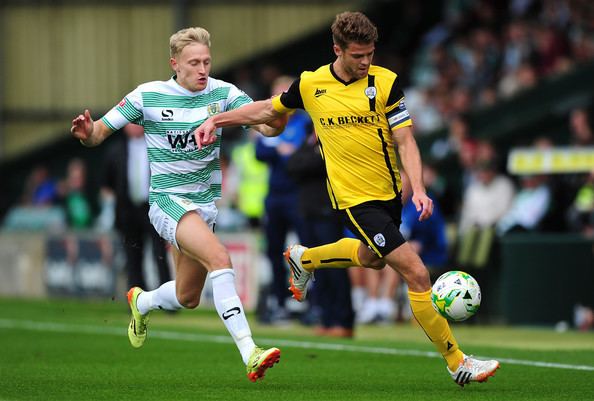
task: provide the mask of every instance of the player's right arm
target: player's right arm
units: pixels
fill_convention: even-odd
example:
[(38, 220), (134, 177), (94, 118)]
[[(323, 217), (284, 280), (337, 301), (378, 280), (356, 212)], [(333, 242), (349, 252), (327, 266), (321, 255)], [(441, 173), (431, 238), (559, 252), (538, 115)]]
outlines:
[(299, 108), (304, 109), (299, 89), (300, 83), (300, 79), (296, 79), (288, 90), (279, 96), (275, 96), (269, 99), (254, 102), (233, 110), (215, 115), (206, 120), (203, 124), (194, 131), (199, 148), (203, 146), (216, 142), (216, 128), (223, 127), (241, 125), (250, 125), (265, 136), (275, 136), (281, 133), (287, 121), (287, 113), (293, 109)]
[(76, 118), (72, 120), (72, 125), (70, 130), (72, 135), (80, 141), (83, 146), (90, 147), (99, 146), (107, 137), (114, 132), (100, 120), (94, 122), (88, 109), (86, 109), (83, 114), (78, 115)]
[[(203, 146), (216, 142), (216, 128), (244, 125), (257, 126), (269, 123), (279, 118), (283, 113), (276, 111), (273, 106), (271, 99), (254, 102), (233, 110), (214, 115), (208, 119), (194, 131), (194, 132), (199, 149)], [(274, 132), (264, 132), (265, 136), (273, 136)], [(276, 129), (271, 127), (271, 131), (276, 131)]]

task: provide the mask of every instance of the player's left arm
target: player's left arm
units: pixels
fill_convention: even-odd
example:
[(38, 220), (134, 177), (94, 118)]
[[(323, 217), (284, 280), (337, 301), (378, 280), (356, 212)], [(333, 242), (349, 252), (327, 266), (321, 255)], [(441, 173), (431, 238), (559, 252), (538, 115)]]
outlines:
[(392, 133), (395, 144), (396, 143), (401, 162), (404, 169), (409, 178), (413, 193), (411, 200), (414, 204), (417, 210), (421, 213), (419, 217), (419, 221), (425, 220), (431, 216), (433, 211), (433, 200), (427, 195), (422, 176), (422, 165), (419, 148), (414, 137), (412, 125), (408, 125), (402, 127), (393, 129)]
[(422, 177), (422, 166), (420, 154), (416, 141), (413, 134), (412, 121), (404, 100), (404, 93), (400, 88), (398, 75), (395, 75), (393, 79), (388, 97), (386, 103), (386, 115), (390, 129), (391, 129), (394, 142), (397, 146), (398, 151), (402, 165), (409, 178), (413, 193), (411, 200), (420, 214), (419, 221), (422, 221), (430, 217), (433, 211), (433, 201), (427, 196)]

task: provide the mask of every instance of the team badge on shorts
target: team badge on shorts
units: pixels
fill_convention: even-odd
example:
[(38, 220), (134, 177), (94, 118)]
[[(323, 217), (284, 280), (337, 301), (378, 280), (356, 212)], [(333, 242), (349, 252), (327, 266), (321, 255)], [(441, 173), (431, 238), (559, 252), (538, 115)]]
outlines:
[(209, 116), (212, 116), (221, 112), (221, 107), (219, 103), (217, 102), (215, 103), (211, 103), (207, 105), (207, 112)]
[(366, 96), (370, 99), (374, 99), (376, 97), (377, 91), (375, 87), (373, 86), (369, 86), (371, 87), (367, 87), (364, 92)]
[(375, 235), (373, 239), (376, 245), (381, 246), (379, 247), (384, 247), (386, 243), (385, 237), (380, 233), (379, 233)]

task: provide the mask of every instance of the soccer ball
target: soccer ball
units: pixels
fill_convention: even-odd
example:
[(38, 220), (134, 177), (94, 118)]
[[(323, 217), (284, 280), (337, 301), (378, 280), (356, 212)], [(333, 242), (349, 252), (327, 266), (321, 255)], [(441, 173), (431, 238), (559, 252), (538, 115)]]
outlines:
[(474, 315), (478, 311), (481, 300), (481, 290), (476, 280), (470, 275), (461, 271), (450, 271), (443, 274), (437, 279), (432, 287), (431, 299), (434, 309), (441, 315), (448, 320), (456, 322), (463, 321)]

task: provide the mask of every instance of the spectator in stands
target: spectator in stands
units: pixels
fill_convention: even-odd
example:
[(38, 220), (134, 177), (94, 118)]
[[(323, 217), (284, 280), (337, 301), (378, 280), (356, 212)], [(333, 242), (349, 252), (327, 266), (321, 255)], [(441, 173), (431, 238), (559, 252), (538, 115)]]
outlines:
[(459, 225), (459, 233), (463, 234), (468, 231), (471, 227), (491, 227), (501, 218), (510, 207), (515, 190), (513, 182), (503, 174), (498, 173), (495, 160), (482, 159), (478, 159), (475, 165), (476, 180), (471, 183), (464, 193), (460, 220)]
[[(228, 172), (225, 176), (223, 185), (233, 193), (228, 197), (240, 213), (247, 218), (249, 227), (256, 228), (261, 226), (264, 213), (265, 198), (269, 190), (269, 169), (267, 164), (261, 161), (256, 158), (256, 143), (258, 134), (255, 130), (250, 130), (244, 141), (235, 146), (231, 153), (231, 160)], [(229, 180), (226, 185), (225, 180)]]
[(467, 121), (463, 116), (458, 114), (452, 118), (448, 124), (448, 138), (436, 140), (432, 145), (431, 150), (431, 156), (438, 160), (446, 158), (450, 156), (460, 155), (465, 141), (469, 139), (469, 125)]
[(35, 206), (50, 205), (56, 203), (59, 197), (59, 186), (57, 180), (50, 176), (47, 166), (39, 165), (33, 169), (25, 182), (25, 186), (21, 200), (21, 204)]
[(454, 215), (457, 211), (459, 196), (453, 185), (449, 184), (447, 177), (444, 176), (435, 162), (431, 161), (423, 162), (423, 177), (427, 190), (433, 195), (432, 199), (438, 203), (441, 211), (444, 216), (449, 216)]
[[(333, 242), (343, 237), (343, 223), (339, 216), (332, 208), (326, 188), (326, 173), (324, 164), (312, 125), (308, 128), (309, 134), (297, 151), (292, 154), (287, 161), (286, 169), (288, 174), (294, 179), (299, 189), (299, 210), (304, 222), (302, 243), (306, 246), (311, 247)], [(351, 288), (349, 276), (345, 269), (325, 269), (317, 272), (313, 290), (321, 315), (321, 328), (316, 332), (320, 335), (339, 337), (352, 337), (354, 317), (351, 295)]]
[(441, 128), (443, 124), (442, 117), (439, 113), (435, 105), (435, 100), (429, 89), (418, 87), (411, 87), (406, 90), (407, 96), (407, 107), (410, 109), (411, 115), (414, 119), (418, 128), (420, 134), (427, 133), (435, 130)]
[(537, 72), (538, 76), (547, 76), (565, 70), (565, 61), (569, 54), (569, 48), (566, 37), (553, 27), (549, 25), (538, 25), (533, 28), (533, 35), (535, 39), (535, 50), (534, 54), (536, 62)]
[(569, 128), (571, 136), (570, 139), (570, 144), (574, 146), (594, 146), (594, 129), (590, 122), (590, 117), (586, 108), (580, 107), (579, 108), (573, 109), (570, 114)]
[(125, 257), (128, 287), (136, 286), (147, 289), (147, 281), (145, 277), (144, 249), (148, 239), (151, 247), (151, 254), (156, 265), (158, 276), (157, 287), (171, 280), (171, 274), (167, 258), (166, 243), (158, 234), (151, 224), (148, 216), (149, 202), (150, 173), (143, 127), (135, 124), (127, 124), (121, 129), (126, 136), (113, 142), (107, 151), (103, 171), (101, 193), (106, 205), (113, 205), (115, 213), (115, 227), (119, 233), (122, 241)]
[[(299, 200), (298, 189), (293, 180), (287, 173), (287, 161), (303, 142), (311, 125), (311, 121), (308, 115), (300, 110), (290, 115), (285, 129), (279, 137), (260, 137), (256, 143), (256, 158), (269, 166), (269, 181), (268, 192), (265, 202), (265, 218), (264, 222), (266, 242), (266, 252), (270, 262), (272, 270), (271, 300), (268, 321), (284, 321), (290, 316), (285, 307), (287, 298), (291, 295), (287, 287), (288, 271), (283, 256), (283, 252), (286, 246), (287, 235), (293, 230), (302, 240), (304, 226), (300, 215), (294, 211), (298, 209)], [(287, 90), (293, 81), (292, 77), (281, 76), (274, 83), (272, 87), (272, 95), (276, 95)]]
[(551, 189), (549, 188), (547, 175), (537, 174), (535, 175), (525, 175), (520, 177), (520, 189), (514, 196), (510, 208), (496, 224), (497, 234), (503, 235), (509, 232), (538, 230), (541, 222), (549, 210), (551, 203)]
[(424, 164), (423, 173), (424, 181), (428, 187), (428, 192), (434, 201), (434, 209), (431, 218), (423, 221), (419, 221), (420, 212), (416, 210), (414, 203), (410, 201), (412, 194), (412, 189), (406, 173), (401, 174), (403, 185), (402, 195), (403, 201), (402, 222), (400, 228), (403, 235), (416, 252), (417, 252), (433, 276), (435, 276), (438, 271), (445, 266), (448, 260), (448, 247), (445, 221), (440, 206), (427, 183), (431, 181), (432, 170)]
[(11, 230), (36, 230), (58, 232), (64, 230), (67, 224), (65, 212), (63, 208), (58, 205), (60, 193), (60, 186), (57, 180), (51, 176), (46, 166), (42, 165), (37, 165), (31, 172), (25, 181), (25, 185), (19, 203), (9, 208), (3, 222), (3, 228)]
[(579, 232), (590, 237), (594, 237), (594, 170), (591, 173), (584, 177), (582, 185), (578, 189), (574, 199), (568, 211), (568, 215), (570, 226), (574, 232)]
[[(478, 154), (478, 143), (474, 138), (466, 137), (460, 141), (460, 147), (457, 153), (458, 163), (461, 170), (461, 191), (462, 195), (470, 185), (474, 182), (476, 175), (475, 167)], [(463, 123), (464, 129), (467, 130), (467, 123)]]
[(75, 158), (68, 163), (66, 177), (61, 185), (62, 198), (68, 223), (71, 228), (78, 229), (82, 229), (90, 227), (93, 218), (91, 205), (86, 192), (86, 163), (81, 159)]
[(524, 20), (513, 20), (506, 25), (503, 41), (502, 64), (502, 75), (514, 74), (524, 62), (529, 61), (533, 52), (533, 44), (530, 38), (529, 28)]
[(501, 98), (509, 98), (524, 90), (534, 87), (539, 79), (535, 68), (530, 62), (526, 61), (521, 64), (516, 70), (507, 74), (499, 81), (498, 90)]
[(498, 173), (495, 159), (478, 159), (475, 166), (476, 179), (469, 184), (464, 193), (458, 228), (459, 243), (457, 261), (460, 265), (465, 266), (483, 267), (488, 259), (493, 242), (494, 226), (508, 210), (511, 205), (515, 190), (513, 182), (505, 175)]

